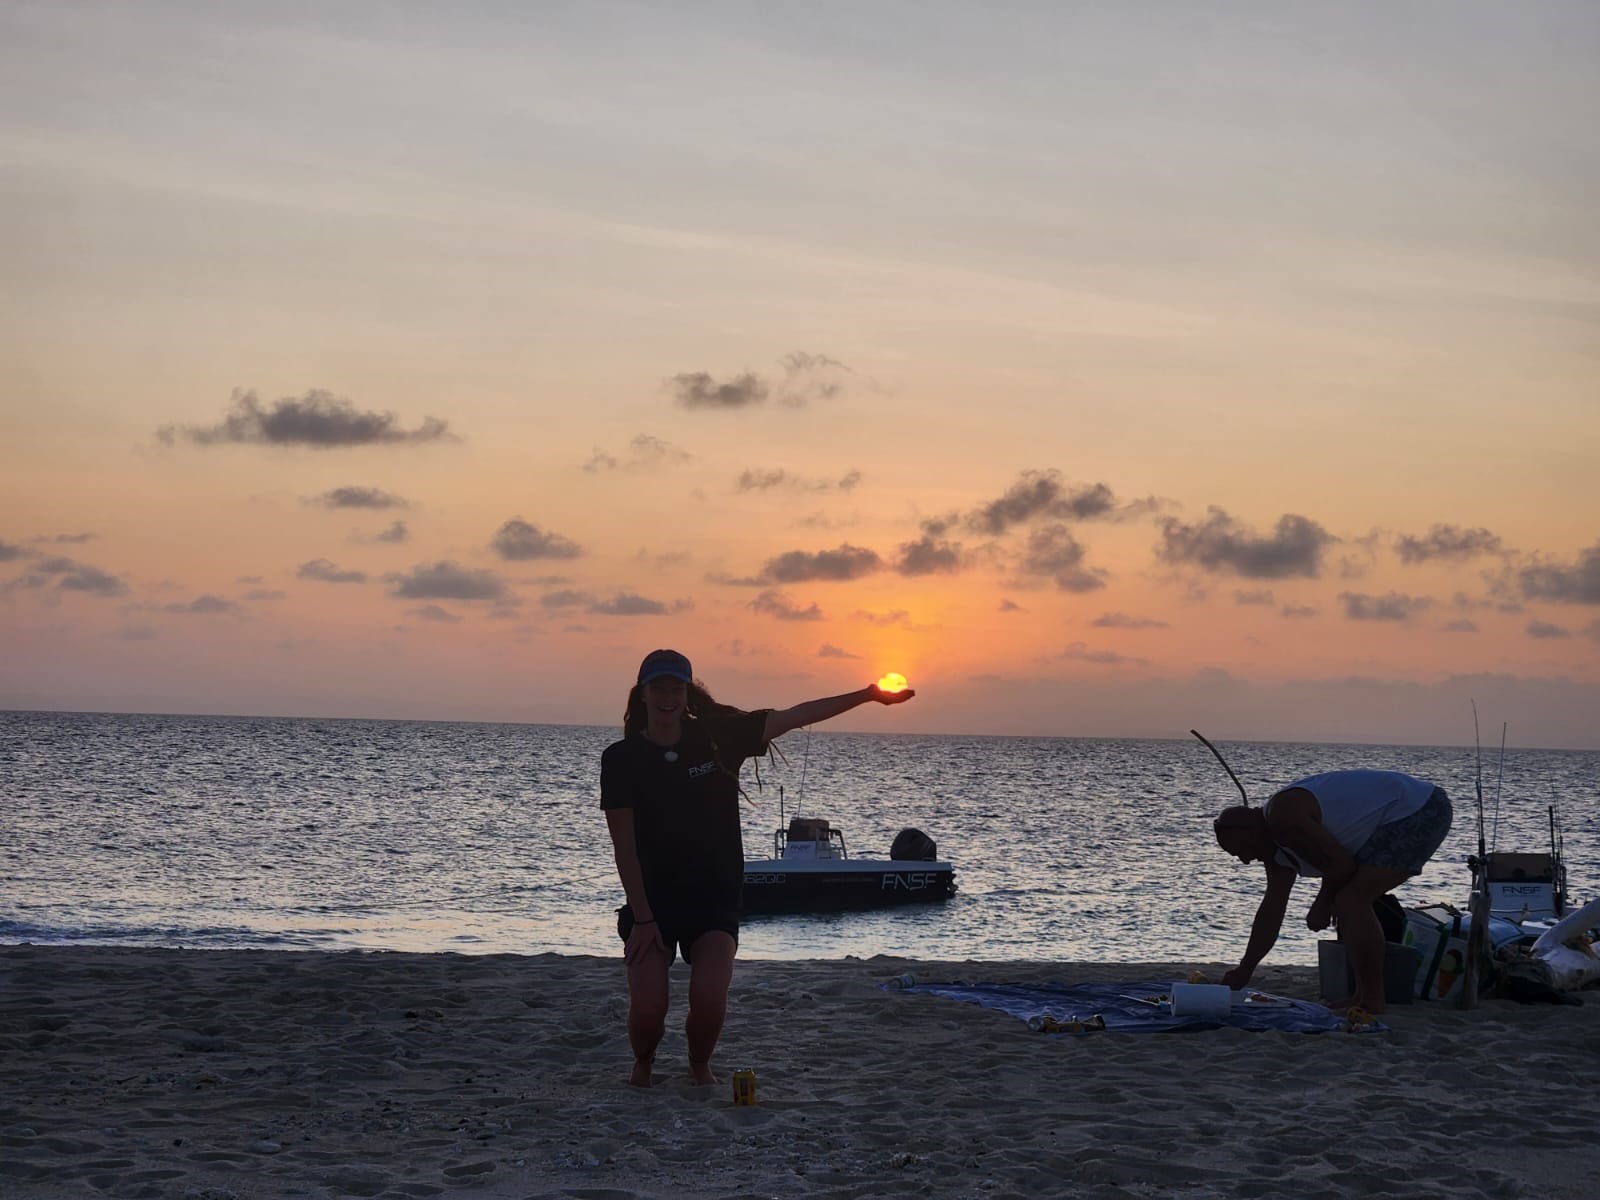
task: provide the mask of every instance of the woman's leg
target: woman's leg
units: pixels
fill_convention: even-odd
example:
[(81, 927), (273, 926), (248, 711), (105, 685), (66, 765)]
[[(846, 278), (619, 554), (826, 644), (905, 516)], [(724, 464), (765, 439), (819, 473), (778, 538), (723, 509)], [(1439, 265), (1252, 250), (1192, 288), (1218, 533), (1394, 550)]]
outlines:
[(690, 969), (689, 1005), (685, 1028), (691, 1074), (697, 1084), (714, 1084), (718, 1082), (710, 1067), (710, 1061), (725, 1021), (728, 995), (737, 945), (735, 938), (725, 930), (713, 929), (699, 935), (690, 947)]
[(651, 1082), (651, 1069), (656, 1049), (663, 1035), (669, 1004), (669, 972), (672, 954), (659, 946), (652, 946), (627, 968), (629, 995), (630, 1000), (627, 1021), (629, 1039), (635, 1058), (629, 1081), (633, 1086), (648, 1087)]

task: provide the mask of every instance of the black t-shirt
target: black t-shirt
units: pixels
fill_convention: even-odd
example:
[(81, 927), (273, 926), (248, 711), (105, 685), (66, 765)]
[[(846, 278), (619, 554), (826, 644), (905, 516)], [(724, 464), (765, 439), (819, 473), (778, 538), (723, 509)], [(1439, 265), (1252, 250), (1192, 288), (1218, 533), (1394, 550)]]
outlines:
[(719, 720), (710, 732), (698, 720), (685, 722), (682, 740), (671, 749), (676, 761), (667, 761), (668, 748), (651, 743), (641, 733), (614, 743), (603, 752), (601, 772), (601, 808), (633, 810), (635, 841), (647, 896), (655, 913), (713, 908), (738, 910), (744, 869), (740, 819), (738, 773), (744, 761), (766, 751), (764, 732), (768, 709)]

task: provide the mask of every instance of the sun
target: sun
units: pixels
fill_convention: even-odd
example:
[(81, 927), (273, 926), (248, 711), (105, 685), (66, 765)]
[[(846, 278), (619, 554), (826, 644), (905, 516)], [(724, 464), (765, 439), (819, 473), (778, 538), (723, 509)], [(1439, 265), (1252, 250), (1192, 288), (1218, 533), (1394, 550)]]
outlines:
[(905, 676), (897, 672), (888, 672), (877, 681), (877, 685), (882, 691), (892, 693), (905, 690), (909, 684)]

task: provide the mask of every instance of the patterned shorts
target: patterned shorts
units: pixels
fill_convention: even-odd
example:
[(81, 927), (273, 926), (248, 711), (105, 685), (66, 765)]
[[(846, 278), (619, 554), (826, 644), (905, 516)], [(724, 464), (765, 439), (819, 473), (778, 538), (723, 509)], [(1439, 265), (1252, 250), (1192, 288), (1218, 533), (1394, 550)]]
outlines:
[(1435, 787), (1430, 797), (1421, 808), (1406, 818), (1380, 826), (1354, 855), (1356, 862), (1361, 865), (1403, 870), (1417, 874), (1442, 843), (1451, 828), (1453, 813), (1451, 802), (1443, 788)]

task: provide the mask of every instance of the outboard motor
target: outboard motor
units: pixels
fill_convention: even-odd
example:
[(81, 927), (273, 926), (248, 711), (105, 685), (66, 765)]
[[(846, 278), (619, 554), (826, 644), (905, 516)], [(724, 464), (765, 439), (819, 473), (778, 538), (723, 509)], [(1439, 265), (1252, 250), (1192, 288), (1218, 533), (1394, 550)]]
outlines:
[(935, 841), (917, 828), (905, 828), (895, 837), (890, 850), (890, 859), (897, 860), (932, 861), (937, 858), (937, 847)]

